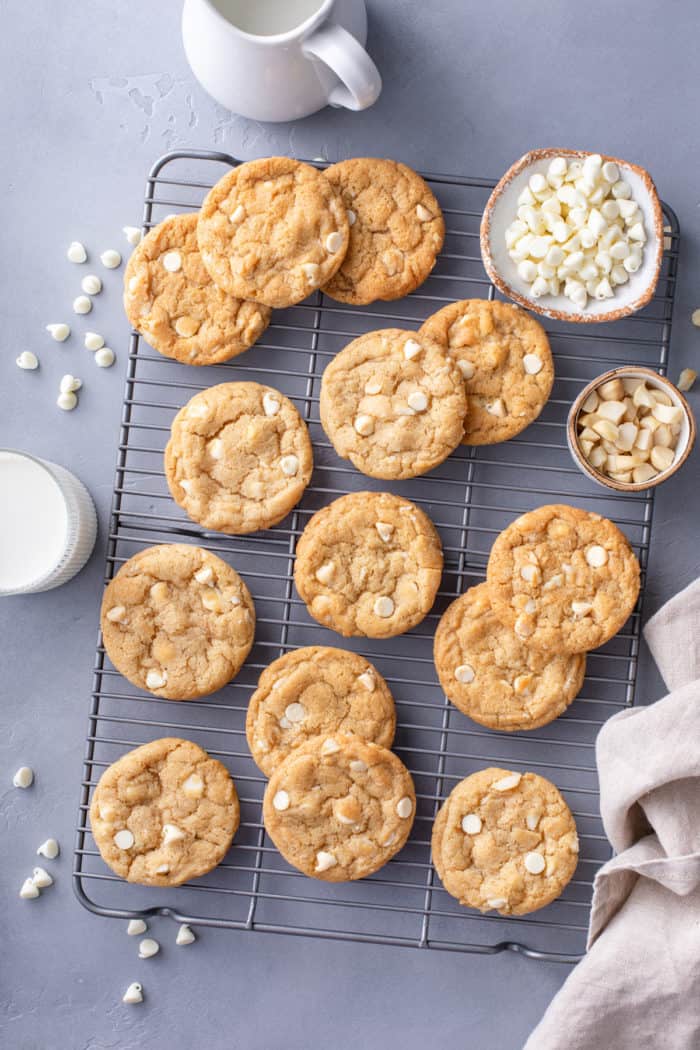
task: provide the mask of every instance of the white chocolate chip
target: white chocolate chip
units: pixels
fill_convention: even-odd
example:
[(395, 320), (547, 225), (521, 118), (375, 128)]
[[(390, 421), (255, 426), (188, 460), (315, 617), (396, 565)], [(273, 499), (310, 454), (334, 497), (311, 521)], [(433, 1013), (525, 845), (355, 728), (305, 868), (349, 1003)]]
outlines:
[(19, 892), (20, 899), (34, 899), (40, 896), (40, 889), (35, 884), (32, 878), (26, 878), (24, 881)]
[(135, 840), (133, 833), (128, 829), (120, 829), (114, 836), (113, 842), (120, 850), (127, 850), (133, 847)]
[(335, 231), (326, 236), (325, 245), (326, 251), (331, 254), (334, 254), (338, 252), (342, 246), (343, 242), (343, 237), (339, 232)]
[(176, 251), (168, 251), (162, 258), (163, 267), (169, 272), (172, 273), (178, 272), (182, 266), (182, 259), (180, 253)]
[(75, 392), (81, 388), (82, 384), (81, 380), (69, 374), (65, 374), (60, 381), (59, 388), (61, 393), (66, 393)]
[(74, 392), (69, 392), (67, 393), (60, 393), (56, 401), (57, 406), (64, 411), (72, 411), (77, 406), (78, 400)]
[(351, 209), (347, 209), (347, 218), (350, 227), (354, 226), (357, 217), (355, 212)]
[(362, 436), (368, 436), (372, 434), (374, 430), (374, 419), (371, 415), (361, 414), (355, 418), (353, 425), (356, 432)]
[(178, 930), (175, 942), (177, 946), (186, 946), (192, 944), (196, 940), (196, 936), (188, 924), (181, 924)]
[(479, 834), (482, 828), (482, 820), (476, 813), (471, 813), (464, 816), (461, 822), (461, 827), (465, 834), (468, 834), (473, 836)]
[(308, 283), (317, 284), (319, 277), (319, 266), (314, 263), (302, 263), (301, 269)]
[(164, 863), (160, 865), (160, 866), (156, 868), (156, 874), (165, 875), (169, 874), (170, 870), (169, 865)]
[(241, 223), (244, 220), (246, 213), (244, 206), (239, 203), (229, 217), (229, 220), (232, 224), (237, 225)]
[(520, 572), (521, 577), (528, 583), (532, 583), (538, 580), (540, 575), (538, 567), (532, 564), (527, 564), (521, 567)]
[(290, 477), (294, 476), (298, 473), (299, 465), (299, 461), (296, 455), (291, 454), (282, 457), (279, 462), (283, 475)]
[(47, 331), (50, 333), (53, 339), (59, 342), (64, 342), (69, 337), (71, 330), (67, 324), (63, 323), (52, 323), (45, 326)]
[(540, 874), (544, 871), (546, 864), (545, 859), (542, 854), (534, 851), (525, 854), (524, 865), (527, 871), (531, 874), (535, 875)]
[(265, 392), (262, 399), (263, 409), (266, 416), (271, 417), (275, 416), (280, 410), (281, 406), (281, 402), (269, 392)]
[(463, 684), (469, 684), (475, 679), (475, 672), (472, 666), (468, 664), (463, 664), (456, 667), (454, 674), (456, 680)]
[(593, 607), (592, 603), (584, 601), (574, 601), (571, 606), (572, 612), (577, 619), (585, 616), (592, 611)]
[(682, 392), (687, 392), (692, 388), (697, 378), (697, 373), (694, 369), (688, 368), (684, 368), (681, 372), (678, 380), (676, 384), (678, 390)]
[(105, 343), (104, 338), (96, 332), (86, 332), (84, 338), (84, 344), (85, 348), (91, 351), (96, 351), (104, 347)]
[(696, 326), (700, 326), (700, 308), (693, 311), (691, 315), (691, 323)]
[(520, 637), (528, 637), (534, 633), (534, 626), (526, 616), (522, 615), (517, 617), (514, 626), (514, 632)]
[(469, 360), (457, 360), (457, 366), (464, 379), (472, 379), (476, 371), (475, 367)]
[(327, 755), (334, 754), (340, 751), (340, 747), (336, 741), (331, 737), (328, 737), (324, 742), (321, 748), (322, 754)]
[(562, 574), (555, 574), (548, 580), (544, 584), (542, 588), (543, 591), (549, 591), (558, 587), (562, 586), (563, 582), (563, 578)]
[(202, 584), (209, 583), (213, 578), (213, 570), (211, 565), (204, 565), (194, 573), (194, 578), (197, 582)]
[(113, 365), (115, 358), (114, 352), (109, 347), (102, 347), (96, 351), (94, 360), (97, 366), (103, 368), (111, 367)]
[(139, 959), (144, 960), (154, 956), (160, 951), (160, 946), (158, 942), (151, 938), (146, 938), (140, 941), (138, 955)]
[(208, 452), (213, 459), (218, 460), (222, 458), (224, 447), (222, 439), (218, 438), (214, 438), (208, 445)]
[(165, 823), (162, 828), (162, 846), (168, 846), (173, 842), (182, 840), (186, 837), (185, 832), (175, 825), (170, 823)]
[(489, 908), (494, 909), (501, 909), (507, 904), (507, 900), (503, 898), (492, 898), (487, 900), (487, 904)]
[(422, 351), (422, 345), (413, 339), (409, 339), (404, 343), (403, 350), (404, 358), (407, 360), (411, 360), (418, 356)]
[(16, 359), (16, 363), (19, 368), (25, 370), (34, 370), (38, 368), (39, 364), (38, 359), (34, 353), (30, 351), (23, 351)]
[(141, 919), (132, 919), (128, 921), (127, 930), (127, 935), (132, 936), (140, 935), (146, 932), (148, 928), (147, 923)]
[(427, 222), (433, 219), (432, 213), (423, 205), (420, 202), (416, 207), (416, 214), (419, 221), (423, 222)]
[(322, 872), (327, 870), (337, 865), (337, 859), (332, 852), (324, 851), (318, 851), (316, 855), (316, 860), (315, 871)]
[(126, 226), (122, 228), (125, 235), (127, 242), (133, 247), (137, 246), (141, 241), (142, 237), (142, 232), (140, 228), (133, 226)]
[(528, 614), (533, 614), (536, 610), (536, 603), (533, 599), (529, 599), (525, 604), (524, 608), (524, 612)]
[(303, 722), (307, 713), (305, 708), (300, 702), (293, 702), (286, 707), (285, 711), (285, 715), (289, 722), (293, 724), (297, 724)]
[(39, 889), (47, 888), (53, 884), (53, 878), (44, 868), (38, 867), (33, 868), (32, 880), (33, 884)]
[(81, 264), (86, 262), (87, 258), (87, 252), (83, 244), (77, 241), (72, 241), (69, 246), (66, 253), (68, 260), (76, 264)]
[(494, 790), (501, 792), (509, 791), (518, 786), (522, 778), (522, 775), (518, 773), (512, 773), (494, 782), (491, 786)]
[(539, 824), (540, 816), (537, 812), (532, 811), (527, 814), (526, 819), (526, 824), (528, 829), (532, 831), (536, 830)]
[(204, 792), (204, 783), (201, 777), (197, 774), (193, 773), (182, 783), (182, 792), (189, 798), (201, 798)]
[(325, 585), (329, 584), (333, 577), (335, 572), (335, 564), (332, 562), (326, 562), (321, 565), (315, 574), (316, 578), (320, 583)]
[(364, 391), (367, 395), (372, 396), (381, 392), (382, 388), (382, 382), (380, 378), (372, 378), (365, 383)]
[(529, 693), (533, 682), (533, 675), (529, 674), (523, 674), (518, 676), (514, 679), (513, 686), (514, 691), (517, 695), (521, 695)]
[(488, 413), (501, 418), (506, 415), (506, 411), (504, 403), (501, 398), (497, 398), (494, 402), (486, 405), (486, 410)]
[(50, 860), (56, 859), (59, 854), (60, 850), (59, 844), (55, 838), (49, 838), (40, 845), (36, 851), (37, 855), (42, 856)]
[(112, 606), (106, 613), (105, 618), (109, 621), (115, 623), (126, 623), (126, 608), (122, 605)]
[(378, 596), (375, 601), (373, 608), (374, 614), (382, 618), (390, 617), (393, 613), (395, 607), (394, 602), (390, 596)]
[(353, 760), (349, 763), (349, 767), (352, 772), (357, 773), (365, 772), (368, 767), (364, 761), (360, 760)]
[(76, 314), (81, 315), (88, 314), (92, 309), (92, 301), (87, 295), (82, 295), (75, 298), (73, 302), (73, 310)]
[(103, 287), (101, 279), (97, 275), (91, 274), (84, 277), (81, 282), (81, 290), (88, 295), (96, 295), (100, 293)]
[(201, 326), (201, 322), (188, 315), (176, 318), (174, 325), (176, 333), (183, 338), (190, 338), (197, 334)]
[(396, 811), (398, 816), (402, 819), (407, 819), (413, 814), (413, 803), (411, 798), (407, 796), (403, 796), (396, 804)]
[(526, 373), (530, 375), (535, 375), (539, 373), (543, 367), (543, 363), (540, 357), (535, 354), (529, 353), (524, 355), (523, 360), (523, 366)]
[(122, 1002), (130, 1005), (142, 1003), (143, 999), (142, 985), (137, 982), (133, 982), (128, 987), (122, 999)]
[(148, 689), (155, 689), (162, 688), (167, 682), (167, 672), (164, 670), (158, 670), (153, 668), (148, 671), (146, 677), (146, 685)]
[(379, 521), (374, 524), (378, 534), (383, 542), (389, 542), (390, 539), (394, 531), (394, 526), (389, 523)]
[(423, 391), (415, 390), (408, 395), (407, 402), (410, 408), (415, 412), (422, 412), (426, 410), (428, 406), (428, 397)]
[(593, 545), (585, 552), (585, 558), (588, 565), (595, 568), (599, 568), (605, 565), (608, 560), (608, 553), (605, 548), (599, 545)]
[(357, 680), (366, 690), (370, 692), (374, 691), (376, 684), (375, 676), (372, 670), (368, 668), (368, 670), (359, 675)]

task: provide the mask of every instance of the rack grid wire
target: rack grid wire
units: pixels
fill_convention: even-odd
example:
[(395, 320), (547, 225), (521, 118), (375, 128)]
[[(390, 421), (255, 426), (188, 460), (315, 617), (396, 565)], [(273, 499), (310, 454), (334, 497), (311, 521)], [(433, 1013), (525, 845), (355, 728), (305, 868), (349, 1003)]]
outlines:
[[(608, 645), (590, 654), (582, 695), (553, 724), (531, 732), (497, 733), (478, 727), (449, 703), (439, 687), (432, 660), (432, 639), (439, 617), (452, 599), (483, 578), (492, 539), (518, 514), (548, 502), (570, 502), (612, 517), (629, 536), (645, 575), (651, 538), (653, 499), (651, 491), (622, 498), (591, 483), (574, 467), (565, 442), (567, 408), (582, 385), (609, 368), (628, 362), (666, 372), (680, 233), (674, 212), (664, 205), (667, 249), (654, 301), (641, 313), (611, 325), (547, 324), (558, 374), (552, 396), (539, 419), (506, 445), (462, 447), (430, 475), (390, 485), (364, 477), (336, 456), (319, 424), (318, 404), (321, 375), (329, 359), (358, 333), (383, 326), (415, 328), (430, 314), (452, 300), (496, 295), (482, 268), (478, 224), (493, 181), (442, 175), (425, 175), (447, 218), (447, 240), (433, 273), (419, 290), (404, 300), (358, 308), (333, 302), (319, 293), (301, 305), (279, 312), (257, 345), (229, 363), (203, 368), (187, 367), (154, 352), (132, 331), (107, 550), (105, 582), (136, 551), (160, 542), (195, 542), (231, 562), (246, 580), (257, 606), (257, 640), (243, 671), (220, 692), (203, 700), (174, 702), (144, 694), (115, 672), (98, 638), (75, 851), (74, 886), (81, 904), (102, 915), (127, 918), (159, 913), (193, 924), (456, 951), (494, 953), (507, 948), (540, 959), (573, 962), (584, 950), (593, 875), (610, 854), (599, 816), (594, 749), (598, 728), (613, 713), (634, 703), (641, 617), (641, 598), (627, 625)], [(375, 662), (389, 683), (397, 703), (398, 727), (394, 749), (413, 772), (419, 802), (412, 836), (403, 851), (373, 877), (355, 883), (329, 884), (306, 878), (285, 863), (267, 838), (260, 813), (265, 780), (253, 763), (245, 741), (245, 707), (261, 670), (279, 655), (306, 644), (346, 645)], [(161, 457), (174, 413), (196, 392), (216, 382), (241, 379), (271, 383), (292, 398), (308, 424), (314, 445), (315, 471), (303, 500), (279, 527), (243, 537), (208, 532), (189, 520), (168, 495)], [(292, 586), (295, 544), (311, 514), (346, 491), (389, 488), (419, 504), (437, 524), (445, 551), (445, 571), (435, 608), (417, 629), (388, 641), (340, 638), (311, 619)], [(102, 863), (88, 827), (90, 797), (102, 771), (128, 749), (163, 735), (190, 737), (229, 767), (241, 797), (241, 825), (225, 862), (195, 883), (167, 890), (125, 884)], [(577, 873), (559, 900), (529, 917), (509, 918), (464, 909), (443, 890), (430, 861), (430, 827), (441, 802), (459, 780), (487, 764), (537, 772), (555, 781), (575, 814), (582, 848)], [(205, 192), (237, 159), (221, 153), (191, 151), (168, 153), (155, 164), (147, 180), (143, 227), (150, 228), (172, 212), (198, 209)]]

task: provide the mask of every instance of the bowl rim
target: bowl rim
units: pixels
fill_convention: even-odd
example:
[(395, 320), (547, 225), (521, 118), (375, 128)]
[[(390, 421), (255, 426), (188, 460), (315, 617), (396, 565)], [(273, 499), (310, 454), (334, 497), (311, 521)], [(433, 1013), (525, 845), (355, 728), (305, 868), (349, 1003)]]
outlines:
[(641, 180), (648, 194), (652, 209), (654, 230), (657, 244), (655, 265), (651, 278), (646, 287), (636, 299), (625, 305), (595, 315), (578, 312), (573, 307), (571, 311), (550, 308), (513, 288), (496, 267), (490, 247), (491, 221), (494, 210), (501, 196), (513, 179), (537, 162), (559, 156), (581, 159), (593, 155), (593, 151), (548, 147), (528, 151), (511, 166), (496, 184), (485, 206), (480, 225), (480, 246), (483, 264), (491, 281), (500, 292), (526, 309), (551, 319), (574, 323), (606, 323), (629, 316), (646, 306), (653, 297), (659, 279), (664, 249), (663, 213), (659, 196), (650, 174), (640, 166), (620, 158), (605, 154), (599, 154), (604, 162), (614, 162), (619, 168), (634, 172)]
[[(668, 378), (645, 366), (630, 364), (612, 369), (589, 382), (580, 392), (572, 403), (567, 419), (567, 442), (572, 458), (581, 471), (594, 481), (617, 492), (624, 493), (642, 492), (655, 487), (674, 475), (686, 462), (694, 446), (696, 438), (696, 425), (694, 415), (686, 398)], [(595, 390), (604, 383), (616, 378), (628, 377), (632, 374), (650, 379), (668, 391), (670, 396), (680, 404), (688, 422), (688, 434), (686, 443), (682, 453), (668, 468), (647, 482), (637, 483), (623, 483), (610, 478), (592, 467), (583, 456), (576, 431), (576, 421), (584, 400)]]

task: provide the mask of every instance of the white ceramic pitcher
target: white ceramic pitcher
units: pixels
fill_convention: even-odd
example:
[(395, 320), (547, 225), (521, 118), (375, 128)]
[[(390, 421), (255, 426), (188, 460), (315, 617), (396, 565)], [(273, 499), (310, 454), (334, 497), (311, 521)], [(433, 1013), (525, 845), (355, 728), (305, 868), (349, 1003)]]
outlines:
[(182, 23), (185, 52), (192, 70), (206, 91), (226, 108), (251, 119), (274, 122), (297, 120), (328, 105), (360, 111), (374, 104), (381, 91), (381, 76), (363, 46), (367, 35), (367, 20), (364, 0), (185, 0)]

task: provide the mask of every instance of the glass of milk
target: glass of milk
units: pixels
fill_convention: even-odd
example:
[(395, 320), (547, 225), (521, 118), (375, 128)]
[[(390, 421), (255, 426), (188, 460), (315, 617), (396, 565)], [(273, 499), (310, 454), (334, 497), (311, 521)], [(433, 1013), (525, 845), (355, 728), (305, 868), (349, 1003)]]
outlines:
[(86, 488), (75, 476), (61, 466), (17, 450), (0, 449), (0, 489), (3, 511), (0, 515), (0, 596), (40, 592), (55, 588), (71, 579), (87, 562), (95, 543), (97, 522), (94, 504)]

